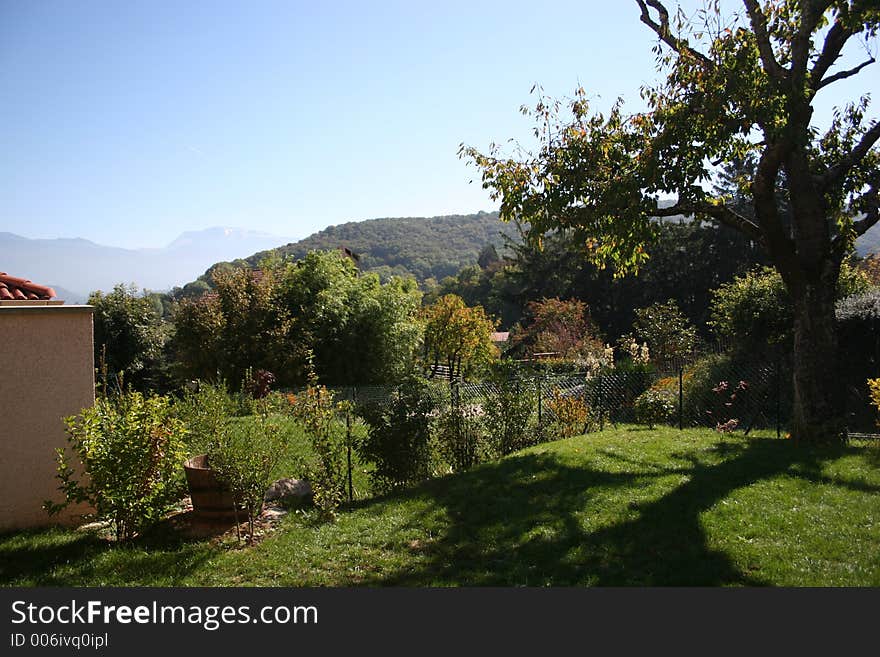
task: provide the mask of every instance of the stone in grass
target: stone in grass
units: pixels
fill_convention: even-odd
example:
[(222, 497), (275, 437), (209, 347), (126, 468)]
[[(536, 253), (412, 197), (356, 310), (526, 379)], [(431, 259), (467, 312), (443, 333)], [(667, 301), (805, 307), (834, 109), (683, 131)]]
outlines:
[(265, 502), (271, 502), (282, 505), (286, 507), (299, 508), (309, 505), (312, 500), (312, 490), (308, 481), (291, 478), (283, 478), (274, 482), (267, 490), (264, 496)]

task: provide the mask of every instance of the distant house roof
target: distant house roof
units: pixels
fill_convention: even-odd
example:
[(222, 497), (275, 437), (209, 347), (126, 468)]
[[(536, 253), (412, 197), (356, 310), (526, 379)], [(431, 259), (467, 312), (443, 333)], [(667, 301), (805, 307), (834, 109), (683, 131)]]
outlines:
[(493, 343), (498, 343), (507, 342), (509, 339), (510, 332), (493, 332), (491, 335), (491, 339)]
[[(12, 276), (0, 271), (0, 303), (10, 304), (36, 302), (44, 304), (52, 300), (57, 296), (55, 290), (50, 287), (36, 284), (27, 279)], [(61, 301), (56, 301), (52, 303), (64, 303)]]

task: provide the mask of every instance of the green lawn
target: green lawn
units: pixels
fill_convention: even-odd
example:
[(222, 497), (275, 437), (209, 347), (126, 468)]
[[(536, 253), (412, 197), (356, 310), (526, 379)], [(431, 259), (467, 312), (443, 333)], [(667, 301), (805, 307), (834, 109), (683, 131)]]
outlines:
[(211, 585), (305, 586), (390, 585), (423, 586), (697, 585), (880, 586), (880, 446), (857, 442), (845, 448), (805, 449), (767, 435), (723, 437), (712, 431), (622, 427), (563, 441), (541, 445), (459, 475), (437, 479), (402, 494), (357, 503), (333, 524), (318, 525), (306, 514), (289, 515), (272, 536), (253, 548), (240, 549), (207, 541), (192, 541), (161, 532), (126, 546), (111, 546), (88, 534), (60, 529), (0, 535), (0, 582), (4, 585)]

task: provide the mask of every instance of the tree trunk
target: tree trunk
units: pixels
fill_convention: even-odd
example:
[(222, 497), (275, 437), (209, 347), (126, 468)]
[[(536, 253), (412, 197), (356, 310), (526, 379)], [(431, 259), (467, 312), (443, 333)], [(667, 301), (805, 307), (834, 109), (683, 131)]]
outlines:
[(836, 282), (816, 280), (799, 285), (792, 292), (794, 311), (794, 339), (793, 368), (794, 402), (791, 435), (796, 442), (804, 444), (838, 444), (846, 441), (845, 401), (838, 360), (835, 310)]

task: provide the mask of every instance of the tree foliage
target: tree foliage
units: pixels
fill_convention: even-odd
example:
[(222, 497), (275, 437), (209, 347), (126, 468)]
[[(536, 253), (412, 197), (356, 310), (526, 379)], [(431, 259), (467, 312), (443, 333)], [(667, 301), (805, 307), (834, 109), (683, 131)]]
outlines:
[(135, 287), (117, 284), (111, 293), (96, 291), (90, 295), (88, 303), (93, 306), (95, 368), (111, 375), (124, 374), (124, 381), (135, 388), (143, 390), (161, 386), (165, 364), (164, 348), (170, 337), (171, 326), (163, 320), (161, 303), (157, 306), (155, 296), (139, 293)]
[(424, 322), (424, 357), (427, 365), (435, 367), (441, 365), (446, 366), (451, 377), (468, 376), (485, 368), (498, 356), (497, 349), (491, 341), (491, 334), (496, 330), (496, 322), (488, 317), (481, 306), (468, 307), (461, 298), (455, 295), (446, 295), (422, 310), (422, 318)]
[(691, 354), (697, 343), (696, 329), (683, 314), (674, 300), (670, 299), (664, 302), (658, 302), (635, 311), (636, 319), (633, 326), (636, 338), (647, 343), (652, 359), (658, 362), (668, 362), (685, 357)]
[[(875, 37), (880, 23), (880, 8), (871, 0), (805, 2), (796, 0), (743, 0), (740, 13), (723, 11), (719, 1), (709, 2), (691, 19), (681, 11), (672, 15), (661, 0), (636, 0), (641, 20), (657, 35), (657, 65), (667, 75), (659, 84), (641, 89), (648, 111), (628, 115), (618, 101), (607, 114), (591, 112), (586, 91), (580, 87), (566, 104), (542, 96), (533, 110), (524, 111), (536, 119), (540, 150), (513, 159), (494, 148), (487, 155), (466, 146), (461, 151), (480, 167), (484, 184), (501, 203), (501, 217), (530, 222), (530, 238), (537, 242), (548, 230), (571, 230), (596, 264), (613, 264), (617, 274), (642, 268), (660, 232), (657, 217), (686, 214), (732, 227), (765, 249), (792, 299), (795, 313), (793, 374), (796, 387), (792, 434), (806, 442), (837, 440), (844, 436), (843, 397), (827, 384), (828, 373), (836, 371), (836, 340), (833, 301), (841, 263), (856, 239), (880, 220), (880, 153), (875, 146), (880, 136), (880, 122), (868, 119), (868, 96), (840, 106), (824, 131), (812, 123), (815, 96), (874, 62), (873, 57), (850, 69), (834, 69), (847, 42)], [(753, 175), (736, 178), (738, 190), (753, 201), (754, 217), (744, 216), (726, 195), (716, 195), (706, 183), (715, 179), (718, 167), (752, 158), (758, 163)], [(672, 196), (674, 204), (662, 207), (659, 198)]]
[(265, 262), (265, 269), (230, 269), (215, 275), (215, 291), (195, 300), (182, 300), (175, 315), (177, 355), (185, 376), (204, 378), (219, 377), (239, 383), (249, 370), (265, 370), (274, 374), (279, 385), (293, 385), (306, 382), (308, 354), (313, 354), (315, 371), (325, 383), (369, 383), (393, 380), (410, 366), (421, 334), (417, 316), (421, 295), (414, 281), (393, 279), (383, 285), (375, 274), (360, 275), (350, 259), (337, 252), (312, 252), (299, 262)]
[(597, 330), (591, 318), (587, 304), (577, 299), (566, 300), (544, 298), (539, 301), (532, 301), (527, 304), (523, 323), (511, 332), (511, 350), (523, 356), (530, 356), (537, 353), (553, 354), (557, 358), (571, 360), (585, 360), (589, 355), (601, 352), (603, 345), (597, 334)]

